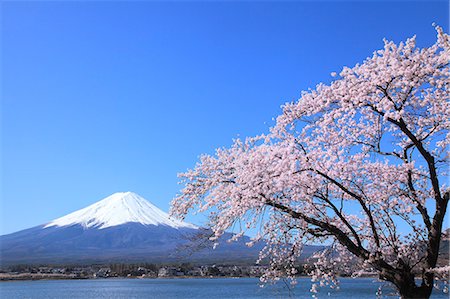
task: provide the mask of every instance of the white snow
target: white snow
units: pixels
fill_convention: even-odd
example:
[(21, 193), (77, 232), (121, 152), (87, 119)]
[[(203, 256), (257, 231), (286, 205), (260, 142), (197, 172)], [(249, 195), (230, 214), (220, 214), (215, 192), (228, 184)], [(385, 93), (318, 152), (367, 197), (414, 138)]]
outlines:
[(117, 192), (87, 207), (52, 221), (44, 227), (59, 226), (68, 226), (78, 224), (88, 228), (94, 227), (100, 229), (119, 225), (132, 222), (147, 225), (164, 225), (176, 228), (198, 228), (195, 225), (172, 218), (166, 213), (161, 210), (142, 197), (132, 192)]

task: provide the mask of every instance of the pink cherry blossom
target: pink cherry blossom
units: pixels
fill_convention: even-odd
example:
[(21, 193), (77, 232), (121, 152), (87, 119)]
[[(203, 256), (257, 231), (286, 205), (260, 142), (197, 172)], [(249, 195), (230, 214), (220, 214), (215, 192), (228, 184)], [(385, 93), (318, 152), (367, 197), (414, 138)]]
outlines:
[[(330, 85), (320, 84), (313, 90), (302, 93), (299, 100), (285, 105), (269, 134), (237, 141), (229, 148), (217, 149), (215, 155), (203, 155), (196, 167), (179, 176), (184, 187), (172, 203), (171, 213), (182, 218), (191, 210), (208, 214), (215, 241), (226, 231), (234, 228), (239, 230), (233, 240), (238, 239), (250, 228), (260, 231), (250, 244), (263, 239), (267, 244), (260, 254), (260, 260), (269, 259), (270, 267), (261, 279), (265, 281), (286, 277), (295, 280), (295, 268), (304, 244), (314, 244), (332, 240), (330, 248), (318, 254), (311, 274), (314, 284), (311, 290), (316, 293), (318, 286), (339, 286), (336, 274), (347, 269), (349, 264), (359, 260), (361, 268), (377, 271), (381, 279), (392, 282), (404, 298), (428, 298), (436, 279), (448, 275), (448, 268), (436, 268), (444, 218), (449, 200), (449, 188), (443, 182), (447, 177), (450, 116), (449, 97), (449, 64), (450, 46), (449, 35), (436, 25), (437, 42), (428, 48), (416, 48), (414, 36), (399, 45), (385, 39), (383, 49), (376, 51), (362, 63), (352, 68), (344, 67)], [(421, 283), (417, 286), (414, 277), (420, 275)], [(409, 227), (408, 231), (400, 231), (399, 227)]]

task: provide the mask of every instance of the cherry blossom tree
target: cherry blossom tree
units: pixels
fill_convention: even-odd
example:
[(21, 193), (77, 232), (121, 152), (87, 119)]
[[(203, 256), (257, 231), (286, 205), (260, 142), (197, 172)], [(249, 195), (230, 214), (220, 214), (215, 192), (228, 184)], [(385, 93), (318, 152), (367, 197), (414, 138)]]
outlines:
[[(298, 101), (285, 104), (282, 113), (268, 134), (237, 141), (229, 148), (217, 149), (215, 155), (203, 155), (195, 168), (180, 175), (184, 188), (172, 203), (171, 213), (182, 218), (192, 209), (208, 213), (214, 241), (227, 230), (239, 230), (233, 238), (238, 239), (250, 228), (259, 232), (248, 245), (263, 239), (267, 244), (260, 254), (260, 260), (267, 259), (270, 265), (262, 281), (287, 277), (295, 280), (295, 265), (305, 244), (334, 240), (330, 248), (317, 254), (314, 268), (311, 273), (314, 284), (311, 291), (316, 292), (318, 287), (324, 285), (337, 286), (336, 274), (356, 260), (363, 266), (378, 272), (381, 279), (391, 282), (397, 289), (402, 298), (429, 298), (438, 275), (448, 273), (448, 267), (437, 268), (440, 241), (449, 198), (449, 187), (442, 182), (449, 178), (447, 172), (450, 116), (449, 97), (449, 64), (450, 46), (449, 35), (436, 25), (437, 42), (428, 48), (417, 49), (414, 37), (399, 44), (384, 40), (384, 49), (376, 51), (362, 63), (352, 68), (344, 67), (329, 85), (320, 84), (314, 89), (303, 93)], [(420, 283), (416, 283), (415, 276), (420, 276)]]

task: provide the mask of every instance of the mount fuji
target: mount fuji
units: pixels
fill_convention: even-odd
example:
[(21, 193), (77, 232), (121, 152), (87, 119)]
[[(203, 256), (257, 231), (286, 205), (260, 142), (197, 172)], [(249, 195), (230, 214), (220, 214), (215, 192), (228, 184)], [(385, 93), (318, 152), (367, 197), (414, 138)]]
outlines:
[[(200, 235), (207, 235), (209, 231), (192, 224), (172, 218), (167, 214), (137, 194), (130, 192), (119, 192), (111, 195), (87, 207), (39, 226), (6, 235), (0, 236), (0, 265), (25, 264), (61, 264), (65, 263), (84, 264), (122, 262), (120, 263), (140, 262), (160, 263), (177, 262), (197, 262), (230, 263), (255, 262), (264, 244), (261, 242), (250, 248), (244, 244), (250, 240), (245, 236), (236, 242), (226, 242), (233, 234), (224, 235), (218, 247), (213, 250), (211, 242)], [(310, 248), (311, 252), (321, 248)]]
[(111, 195), (87, 207), (39, 226), (6, 235), (0, 236), (0, 265), (6, 265), (28, 263), (38, 264), (75, 263), (138, 262), (151, 262), (198, 261), (244, 260), (248, 259), (255, 260), (257, 256), (257, 250), (248, 250), (243, 242), (231, 244), (224, 242), (224, 246), (220, 246), (215, 250), (210, 246), (194, 251), (188, 246), (202, 230), (195, 225), (172, 218), (167, 214), (137, 194), (130, 192), (120, 192)]

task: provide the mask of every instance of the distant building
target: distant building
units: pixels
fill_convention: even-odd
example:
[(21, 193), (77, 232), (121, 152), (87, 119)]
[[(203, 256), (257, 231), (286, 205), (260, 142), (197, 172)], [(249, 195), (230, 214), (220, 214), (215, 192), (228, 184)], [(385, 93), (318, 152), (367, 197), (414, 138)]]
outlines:
[(158, 277), (168, 277), (177, 276), (178, 269), (173, 267), (163, 267), (159, 269), (158, 273)]
[(103, 268), (99, 269), (95, 274), (94, 272), (94, 277), (99, 278), (105, 278), (111, 276), (109, 275), (110, 273), (110, 269), (108, 268)]

